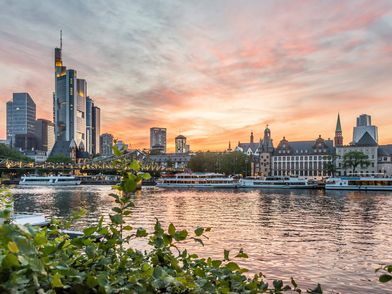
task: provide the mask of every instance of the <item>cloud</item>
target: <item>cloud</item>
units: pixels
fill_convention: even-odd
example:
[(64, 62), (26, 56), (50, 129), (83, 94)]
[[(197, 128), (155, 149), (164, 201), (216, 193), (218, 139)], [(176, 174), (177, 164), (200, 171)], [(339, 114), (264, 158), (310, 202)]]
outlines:
[[(246, 141), (252, 128), (260, 138), (266, 123), (270, 123), (275, 141), (285, 135), (293, 139), (312, 139), (321, 134), (332, 137), (337, 111), (347, 123), (343, 132), (349, 136), (356, 114), (371, 111), (386, 137), (380, 140), (389, 140), (388, 131), (392, 131), (392, 123), (386, 110), (392, 91), (390, 84), (392, 76), (391, 40), (392, 10), (390, 2), (381, 0), (315, 1), (311, 0), (251, 1), (145, 1), (119, 2), (109, 5), (104, 1), (4, 1), (0, 13), (0, 72), (5, 73), (0, 80), (0, 113), (5, 117), (5, 102), (12, 97), (12, 92), (29, 91), (37, 103), (39, 117), (51, 118), (54, 79), (53, 70), (53, 48), (58, 45), (58, 30), (63, 29), (63, 57), (65, 65), (78, 71), (78, 76), (87, 80), (89, 94), (102, 109), (102, 129), (140, 148), (149, 146), (149, 128), (155, 126), (167, 127), (170, 146), (174, 144), (174, 138), (180, 131), (186, 134), (193, 150), (220, 150), (227, 147), (228, 142)], [(5, 118), (0, 122), (0, 136), (4, 136)]]

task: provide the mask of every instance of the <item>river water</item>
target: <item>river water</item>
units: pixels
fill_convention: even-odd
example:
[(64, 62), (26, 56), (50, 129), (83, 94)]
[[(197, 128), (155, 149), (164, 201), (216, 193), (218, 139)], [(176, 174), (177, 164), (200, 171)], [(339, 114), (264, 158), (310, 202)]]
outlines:
[[(156, 217), (166, 226), (171, 222), (178, 228), (194, 229), (198, 226), (212, 227), (204, 247), (191, 243), (186, 245), (189, 250), (203, 256), (223, 257), (223, 249), (231, 249), (234, 255), (241, 247), (250, 257), (240, 263), (252, 272), (263, 272), (268, 279), (281, 278), (287, 281), (292, 277), (304, 288), (315, 286), (319, 281), (326, 293), (392, 293), (392, 284), (380, 285), (374, 271), (380, 263), (392, 263), (392, 192), (349, 192), (314, 190), (162, 190), (156, 191), (146, 190), (137, 193), (134, 198), (135, 206), (129, 223), (135, 227), (152, 228)], [(87, 210), (87, 215), (74, 225), (79, 229), (96, 222), (101, 215), (107, 216), (115, 202), (109, 195), (111, 191), (109, 186), (81, 186), (69, 188), (52, 187), (20, 188), (13, 189), (15, 200), (14, 207), (17, 212), (40, 212), (49, 217), (68, 217), (72, 211), (82, 207)]]

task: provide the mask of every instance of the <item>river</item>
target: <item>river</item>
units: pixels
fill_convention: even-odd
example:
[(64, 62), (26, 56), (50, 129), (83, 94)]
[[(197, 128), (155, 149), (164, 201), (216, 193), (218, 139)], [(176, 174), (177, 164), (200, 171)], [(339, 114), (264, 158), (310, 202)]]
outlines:
[[(138, 192), (134, 199), (135, 204), (130, 222), (134, 227), (152, 228), (156, 216), (166, 227), (171, 222), (178, 228), (194, 229), (198, 226), (213, 227), (205, 243), (205, 247), (191, 243), (186, 245), (189, 250), (204, 256), (223, 258), (223, 249), (231, 249), (234, 255), (241, 247), (250, 257), (240, 263), (252, 272), (263, 272), (268, 279), (281, 278), (287, 282), (293, 276), (301, 286), (306, 288), (321, 283), (326, 293), (381, 293), (392, 292), (392, 284), (380, 285), (374, 271), (380, 263), (392, 262), (392, 193), (380, 192), (359, 192), (311, 190), (164, 190), (155, 191), (148, 190)], [(78, 229), (97, 222), (101, 215), (107, 216), (114, 204), (109, 186), (80, 186), (69, 188), (52, 187), (20, 188), (13, 189), (15, 200), (14, 207), (17, 212), (42, 212), (48, 217), (68, 217), (72, 211), (82, 207), (87, 210), (87, 215), (74, 225)]]

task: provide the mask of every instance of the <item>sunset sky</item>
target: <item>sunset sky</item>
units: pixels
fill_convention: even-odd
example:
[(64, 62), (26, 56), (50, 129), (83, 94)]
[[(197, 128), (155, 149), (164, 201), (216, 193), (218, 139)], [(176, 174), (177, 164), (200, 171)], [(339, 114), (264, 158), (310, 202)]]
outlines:
[(380, 143), (392, 143), (392, 1), (385, 0), (321, 1), (310, 0), (292, 1), (226, 1), (195, 1), (111, 1), (40, 1), (36, 0), (16, 1), (0, 0), (0, 138), (5, 138), (5, 102), (11, 99), (13, 92), (29, 92), (37, 104), (37, 117), (52, 119), (52, 93), (54, 89), (53, 48), (59, 45), (59, 30), (63, 29), (63, 60), (66, 66), (78, 70), (78, 77), (87, 79), (89, 94), (101, 108), (101, 128), (137, 148), (149, 147), (149, 128), (155, 126), (168, 128), (168, 148), (173, 150), (174, 138), (180, 132), (187, 137), (192, 150), (223, 150), (231, 140), (232, 146), (249, 140), (249, 134), (252, 129), (257, 139), (261, 136), (266, 124), (270, 126), (275, 146), (284, 135), (289, 140), (311, 140), (321, 135), (325, 138), (333, 138), (337, 114), (341, 114), (344, 142), (349, 143), (352, 139), (352, 128), (359, 113), (368, 113), (379, 128)]

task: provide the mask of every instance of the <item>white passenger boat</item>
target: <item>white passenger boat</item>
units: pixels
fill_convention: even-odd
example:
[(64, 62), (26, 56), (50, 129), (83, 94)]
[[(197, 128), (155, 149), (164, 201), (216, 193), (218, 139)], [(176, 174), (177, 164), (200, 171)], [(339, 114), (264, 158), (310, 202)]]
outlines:
[(172, 176), (166, 177), (161, 177), (157, 182), (157, 187), (170, 188), (236, 188), (238, 185), (238, 181), (231, 177), (226, 177), (225, 175), (216, 173), (181, 173)]
[(272, 176), (268, 177), (250, 177), (244, 178), (240, 180), (240, 187), (243, 188), (275, 188), (275, 189), (279, 188), (292, 189), (308, 189), (317, 188), (318, 185), (317, 182), (306, 179), (299, 178), (295, 177), (277, 176)]
[(326, 182), (325, 189), (330, 190), (353, 190), (376, 191), (392, 191), (392, 178), (363, 177), (358, 177), (353, 176), (349, 177), (343, 177), (329, 178)]
[(81, 182), (82, 181), (73, 176), (69, 176), (60, 175), (56, 176), (22, 176), (19, 185), (28, 186), (71, 186), (80, 185)]

